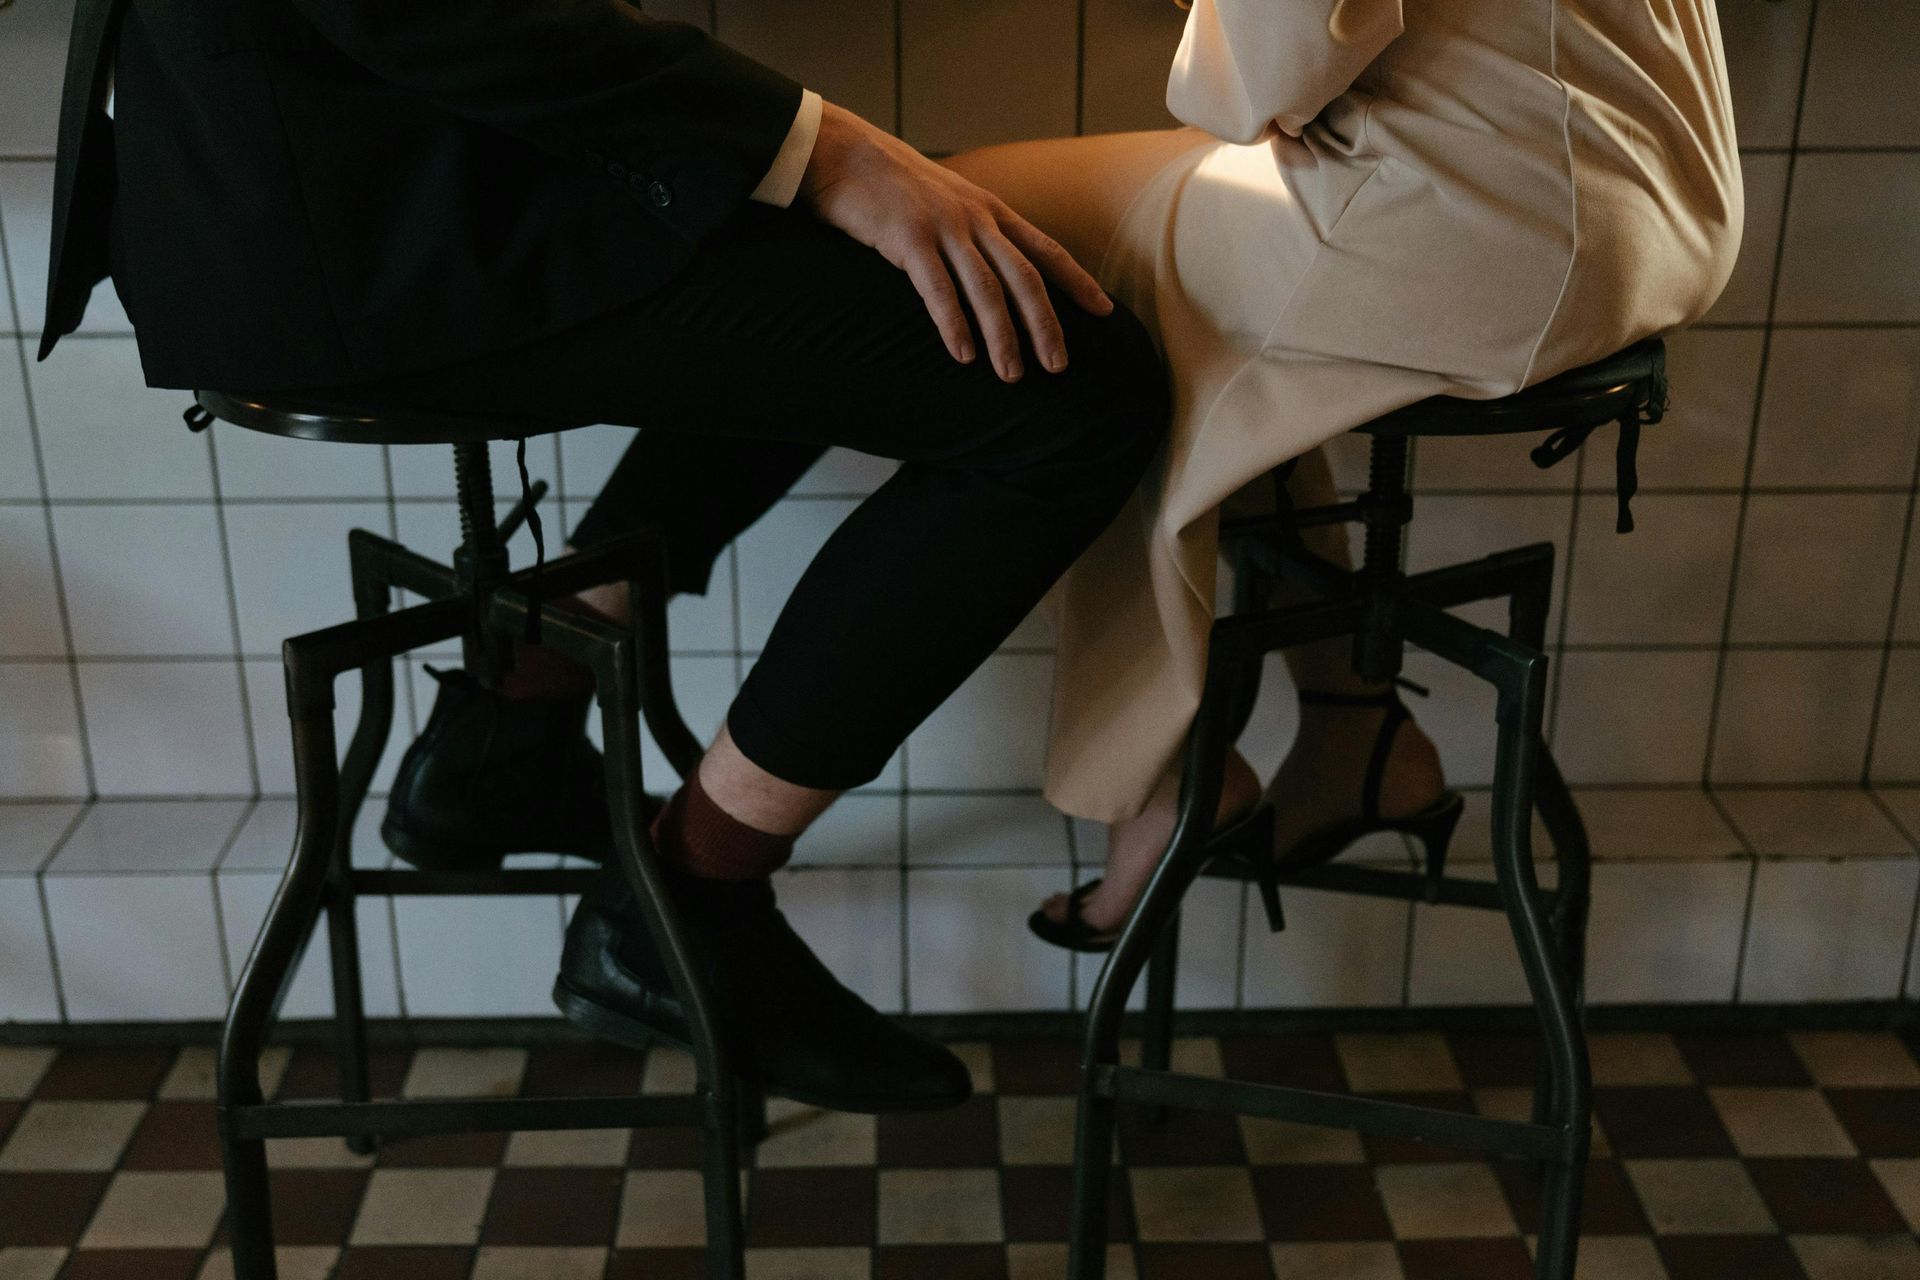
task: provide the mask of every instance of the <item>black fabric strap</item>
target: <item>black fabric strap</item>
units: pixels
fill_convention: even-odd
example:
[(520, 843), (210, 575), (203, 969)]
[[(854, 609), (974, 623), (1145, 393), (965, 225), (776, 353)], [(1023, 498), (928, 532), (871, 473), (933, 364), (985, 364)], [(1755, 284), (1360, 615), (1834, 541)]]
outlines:
[(542, 598), (538, 591), (537, 578), (545, 560), (544, 531), (526, 460), (527, 439), (522, 437), (517, 442), (516, 459), (528, 527), (535, 544), (534, 587), (529, 593), (530, 597), (525, 626), (525, 641), (530, 644), (539, 644), (541, 636)]
[(1429, 690), (1410, 681), (1397, 679), (1394, 687), (1376, 694), (1359, 694), (1304, 690), (1298, 692), (1299, 701), (1304, 705), (1310, 705), (1381, 709), (1387, 712), (1375, 739), (1363, 783), (1363, 822), (1371, 828), (1380, 822), (1379, 797), (1391, 751), (1400, 727), (1412, 719), (1399, 694), (1401, 686), (1425, 697)]

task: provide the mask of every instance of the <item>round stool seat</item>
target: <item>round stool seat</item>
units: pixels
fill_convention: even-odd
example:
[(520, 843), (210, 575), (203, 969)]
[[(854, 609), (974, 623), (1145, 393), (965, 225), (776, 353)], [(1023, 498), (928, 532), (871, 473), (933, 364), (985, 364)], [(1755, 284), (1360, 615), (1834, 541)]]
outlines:
[(426, 410), (390, 408), (328, 400), (298, 392), (243, 393), (202, 390), (195, 393), (196, 404), (214, 418), (244, 428), (284, 437), (318, 441), (364, 444), (465, 444), (524, 438), (557, 432), (586, 424), (506, 415), (454, 414)]
[(1472, 435), (1553, 431), (1610, 424), (1660, 406), (1665, 398), (1665, 347), (1661, 339), (1649, 339), (1601, 360), (1569, 370), (1515, 394), (1485, 401), (1440, 395), (1397, 410), (1356, 429), (1375, 436)]

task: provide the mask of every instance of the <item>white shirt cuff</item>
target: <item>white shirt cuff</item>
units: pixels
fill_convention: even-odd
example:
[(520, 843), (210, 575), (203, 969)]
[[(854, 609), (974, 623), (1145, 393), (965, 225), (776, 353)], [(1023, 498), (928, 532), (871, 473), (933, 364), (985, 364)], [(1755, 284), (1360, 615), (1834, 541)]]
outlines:
[(771, 167), (750, 196), (752, 200), (780, 207), (791, 206), (814, 149), (820, 126), (824, 105), (821, 96), (812, 90), (805, 90), (793, 124)]

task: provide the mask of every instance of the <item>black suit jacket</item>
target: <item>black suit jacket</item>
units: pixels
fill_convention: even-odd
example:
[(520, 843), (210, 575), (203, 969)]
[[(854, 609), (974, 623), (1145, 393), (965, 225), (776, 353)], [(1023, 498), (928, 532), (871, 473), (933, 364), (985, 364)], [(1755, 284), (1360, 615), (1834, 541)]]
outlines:
[[(134, 324), (147, 380), (155, 386), (254, 389), (337, 384), (444, 364), (556, 331), (640, 296), (667, 280), (743, 202), (771, 166), (800, 106), (800, 87), (685, 25), (652, 21), (622, 0), (78, 0), (61, 117), (43, 357), (80, 322), (91, 288), (109, 271)], [(102, 109), (110, 66), (115, 80), (114, 120)]]

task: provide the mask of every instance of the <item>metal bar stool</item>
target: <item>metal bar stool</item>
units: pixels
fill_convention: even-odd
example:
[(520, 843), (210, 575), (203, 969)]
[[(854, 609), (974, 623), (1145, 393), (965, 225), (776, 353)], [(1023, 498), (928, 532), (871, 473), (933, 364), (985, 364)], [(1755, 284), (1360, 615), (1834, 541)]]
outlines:
[[(204, 391), (186, 417), (197, 430), (217, 420), (285, 437), (357, 444), (448, 443), (453, 449), (463, 542), (449, 567), (362, 529), (348, 535), (357, 620), (287, 639), (283, 647), (298, 799), (295, 848), (227, 1013), (218, 1055), (218, 1109), (235, 1271), (239, 1280), (275, 1280), (266, 1139), (337, 1136), (367, 1152), (377, 1138), (488, 1131), (694, 1126), (702, 1129), (709, 1274), (715, 1280), (739, 1280), (743, 1273), (740, 1183), (741, 1143), (757, 1138), (764, 1114), (757, 1089), (733, 1075), (712, 1000), (693, 962), (687, 937), (670, 909), (648, 828), (641, 771), (640, 717), (683, 777), (702, 752), (676, 707), (667, 669), (665, 565), (659, 538), (646, 532), (517, 572), (510, 570), (504, 542), (522, 521), (533, 520), (544, 485), (525, 486), (521, 503), (496, 525), (487, 443), (549, 433), (579, 424), (494, 417), (456, 416)], [(516, 637), (527, 636), (592, 670), (605, 744), (606, 788), (619, 855), (688, 1017), (698, 1082), (691, 1096), (370, 1100), (355, 916), (358, 895), (558, 894), (583, 891), (594, 871), (569, 869), (454, 872), (358, 869), (350, 863), (350, 833), (391, 730), (396, 655), (459, 636), (468, 671), (491, 684), (509, 669)], [(331, 955), (340, 1100), (268, 1102), (262, 1095), (257, 1061), (286, 989), (323, 910)], [(636, 618), (631, 630), (574, 612), (542, 611), (541, 602), (622, 579), (630, 583)], [(362, 679), (362, 711), (343, 763), (336, 766), (333, 682), (356, 667)], [(423, 596), (427, 602), (393, 611), (395, 587)]]
[[(1214, 625), (1202, 700), (1186, 744), (1179, 816), (1168, 849), (1127, 922), (1094, 990), (1085, 1030), (1077, 1124), (1069, 1274), (1076, 1280), (1102, 1276), (1114, 1132), (1120, 1102), (1268, 1117), (1539, 1161), (1545, 1182), (1536, 1270), (1544, 1280), (1573, 1280), (1590, 1131), (1590, 1078), (1580, 1014), (1590, 849), (1574, 800), (1541, 738), (1546, 669), (1544, 634), (1552, 591), (1553, 547), (1539, 543), (1412, 576), (1400, 569), (1404, 529), (1413, 516), (1407, 484), (1410, 440), (1420, 436), (1554, 432), (1532, 455), (1542, 467), (1566, 457), (1599, 426), (1620, 424), (1620, 528), (1627, 531), (1639, 427), (1659, 420), (1667, 404), (1664, 345), (1655, 339), (1498, 401), (1432, 398), (1358, 428), (1372, 438), (1369, 488), (1355, 500), (1295, 513), (1285, 504), (1285, 469), (1275, 475), (1278, 513), (1226, 522), (1221, 533), (1238, 569), (1234, 612)], [(1507, 916), (1544, 1038), (1545, 1059), (1530, 1121), (1509, 1121), (1364, 1097), (1177, 1073), (1169, 1070), (1180, 903), (1201, 874), (1255, 882), (1273, 929), (1283, 927), (1278, 890), (1284, 885), (1504, 911)], [(1264, 826), (1230, 841), (1212, 838), (1228, 748), (1246, 724), (1265, 654), (1338, 636), (1352, 636), (1354, 671), (1371, 680), (1393, 680), (1408, 642), (1485, 680), (1497, 691), (1497, 746), (1492, 805), (1495, 883), (1450, 878), (1433, 858), (1421, 873), (1336, 864), (1281, 872)], [(1358, 571), (1338, 570), (1306, 550), (1299, 528), (1349, 522), (1365, 525), (1365, 555)], [(1120, 1036), (1123, 1011), (1143, 968), (1149, 972), (1141, 1066), (1121, 1065)], [(1471, 602), (1499, 598), (1511, 602), (1506, 634), (1474, 626), (1445, 611)], [(1529, 840), (1536, 807), (1554, 847), (1558, 876), (1551, 892), (1539, 885)], [(1276, 577), (1311, 587), (1316, 600), (1268, 610), (1267, 593)]]

